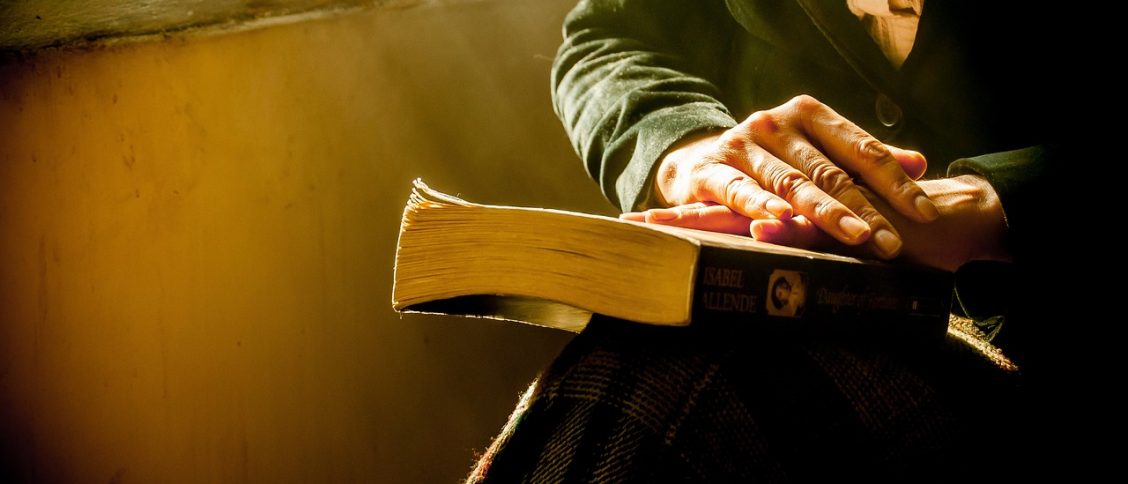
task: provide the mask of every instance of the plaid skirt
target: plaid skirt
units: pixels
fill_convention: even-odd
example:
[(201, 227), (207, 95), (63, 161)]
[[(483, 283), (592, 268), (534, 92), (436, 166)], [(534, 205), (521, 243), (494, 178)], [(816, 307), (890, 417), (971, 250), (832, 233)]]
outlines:
[(665, 328), (596, 317), (566, 348), (526, 392), (501, 433), (479, 459), (467, 482), (799, 482), (818, 481), (943, 482), (1017, 477), (1018, 471), (1035, 473), (1038, 466), (1028, 462), (1038, 438), (1031, 429), (1020, 372), (999, 350), (989, 345), (970, 321), (954, 319), (943, 342), (900, 344), (894, 341), (797, 338), (759, 334), (752, 328), (716, 327)]

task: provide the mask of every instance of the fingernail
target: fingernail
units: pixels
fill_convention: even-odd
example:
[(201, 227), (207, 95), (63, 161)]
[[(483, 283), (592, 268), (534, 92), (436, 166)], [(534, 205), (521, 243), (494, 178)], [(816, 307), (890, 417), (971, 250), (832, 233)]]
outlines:
[(645, 214), (641, 212), (624, 212), (617, 217), (622, 220), (626, 220), (641, 221), (645, 219)]
[(778, 228), (775, 223), (770, 223), (765, 220), (753, 220), (750, 225), (750, 231), (756, 239), (760, 239), (768, 237), (778, 231)]
[(676, 210), (668, 209), (654, 209), (649, 211), (649, 215), (652, 220), (657, 221), (670, 221), (678, 218), (678, 213)]
[(874, 233), (873, 240), (878, 249), (879, 249), (885, 257), (892, 257), (896, 255), (902, 246), (902, 242), (899, 237), (890, 231), (885, 229), (880, 229)]
[(848, 237), (853, 240), (858, 240), (868, 233), (869, 229), (868, 225), (859, 218), (851, 216), (845, 216), (840, 219), (838, 223), (839, 226)]
[(767, 211), (779, 219), (784, 220), (791, 218), (792, 214), (792, 207), (786, 202), (782, 200), (773, 198), (768, 200), (765, 204), (765, 207)]
[(914, 205), (919, 214), (927, 221), (933, 221), (939, 217), (939, 212), (934, 202), (924, 195), (917, 195), (914, 201)]

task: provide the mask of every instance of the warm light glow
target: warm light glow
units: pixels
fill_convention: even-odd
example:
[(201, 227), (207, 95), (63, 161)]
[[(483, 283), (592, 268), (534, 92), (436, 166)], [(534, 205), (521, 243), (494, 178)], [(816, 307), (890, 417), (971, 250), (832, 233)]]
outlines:
[(609, 209), (585, 175), (550, 108), (547, 74), (568, 2), (457, 2), (453, 5), (372, 11), (233, 34), (180, 37), (75, 51), (50, 51), (0, 62), (0, 480), (34, 475), (39, 482), (449, 482), (464, 476), (474, 455), (502, 425), (516, 395), (559, 348), (565, 336), (522, 328), (393, 315), (390, 304), (395, 237), (412, 178), (420, 176), (473, 192), (479, 199), (589, 210)]

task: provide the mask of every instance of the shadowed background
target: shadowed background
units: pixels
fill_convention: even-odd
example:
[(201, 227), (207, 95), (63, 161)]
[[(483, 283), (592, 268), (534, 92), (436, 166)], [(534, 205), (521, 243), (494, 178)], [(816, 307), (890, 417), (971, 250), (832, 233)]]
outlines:
[[(0, 482), (452, 482), (464, 476), (512, 408), (518, 394), (570, 337), (563, 332), (500, 322), (395, 314), (390, 309), (392, 263), (400, 218), (412, 178), (422, 177), (432, 186), (476, 201), (544, 206), (607, 213), (612, 210), (585, 175), (550, 108), (548, 71), (571, 0), (399, 1), (225, 32), (175, 32), (132, 41), (9, 52), (0, 61)], [(9, 47), (49, 43), (18, 28), (34, 10), (6, 8)]]

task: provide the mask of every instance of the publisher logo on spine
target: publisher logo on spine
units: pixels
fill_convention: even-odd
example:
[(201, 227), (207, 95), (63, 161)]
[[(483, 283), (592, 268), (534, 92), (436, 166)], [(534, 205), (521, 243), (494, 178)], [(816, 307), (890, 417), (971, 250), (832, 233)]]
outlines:
[(769, 277), (768, 286), (768, 292), (766, 298), (766, 311), (769, 315), (796, 318), (802, 315), (805, 307), (807, 287), (807, 275), (802, 272), (778, 269), (773, 271)]

